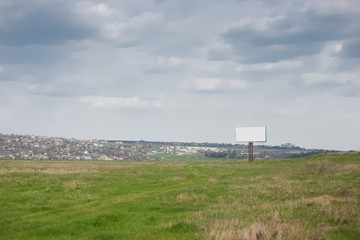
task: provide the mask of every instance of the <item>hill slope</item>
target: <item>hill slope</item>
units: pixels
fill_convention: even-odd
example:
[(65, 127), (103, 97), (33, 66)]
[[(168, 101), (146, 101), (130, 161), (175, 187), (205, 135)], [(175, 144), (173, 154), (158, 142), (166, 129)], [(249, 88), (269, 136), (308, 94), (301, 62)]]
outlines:
[(0, 239), (360, 239), (360, 154), (334, 154), (287, 160), (263, 160), (250, 163), (245, 161), (241, 162), (149, 162), (45, 161), (0, 161)]

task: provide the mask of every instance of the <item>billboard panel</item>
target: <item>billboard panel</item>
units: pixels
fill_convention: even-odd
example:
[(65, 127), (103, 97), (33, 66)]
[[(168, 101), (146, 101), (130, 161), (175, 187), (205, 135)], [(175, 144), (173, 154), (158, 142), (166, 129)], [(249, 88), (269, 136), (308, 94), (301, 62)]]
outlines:
[(235, 132), (236, 130), (236, 142), (266, 142), (266, 127), (236, 127)]

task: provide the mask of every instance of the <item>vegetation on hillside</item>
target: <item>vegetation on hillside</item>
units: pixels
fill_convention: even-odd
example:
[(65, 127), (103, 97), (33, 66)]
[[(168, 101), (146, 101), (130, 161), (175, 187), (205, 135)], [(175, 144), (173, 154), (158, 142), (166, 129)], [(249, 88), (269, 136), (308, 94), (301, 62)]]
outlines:
[(329, 154), (296, 159), (279, 160), (231, 161), (185, 161), (187, 156), (180, 156), (182, 161), (132, 162), (73, 161), (28, 161), (0, 160), (0, 239), (246, 239), (360, 239), (360, 154)]

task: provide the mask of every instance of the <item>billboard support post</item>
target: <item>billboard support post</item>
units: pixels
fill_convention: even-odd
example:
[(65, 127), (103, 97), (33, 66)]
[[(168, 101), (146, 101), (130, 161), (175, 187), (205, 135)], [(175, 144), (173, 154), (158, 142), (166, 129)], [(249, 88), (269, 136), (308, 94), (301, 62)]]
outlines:
[(249, 142), (248, 145), (248, 161), (251, 162), (254, 160), (253, 155), (253, 142)]
[(253, 143), (256, 142), (266, 142), (267, 140), (266, 131), (266, 127), (236, 127), (235, 131), (236, 135), (236, 142), (248, 142), (248, 161), (251, 162), (254, 160)]

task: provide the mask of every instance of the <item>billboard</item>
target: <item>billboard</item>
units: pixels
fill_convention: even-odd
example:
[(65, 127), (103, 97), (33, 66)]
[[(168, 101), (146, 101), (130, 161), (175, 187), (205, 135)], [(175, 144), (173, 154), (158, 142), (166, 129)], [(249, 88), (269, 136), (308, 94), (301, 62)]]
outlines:
[(237, 127), (235, 128), (236, 136), (236, 142), (266, 142), (266, 127)]

